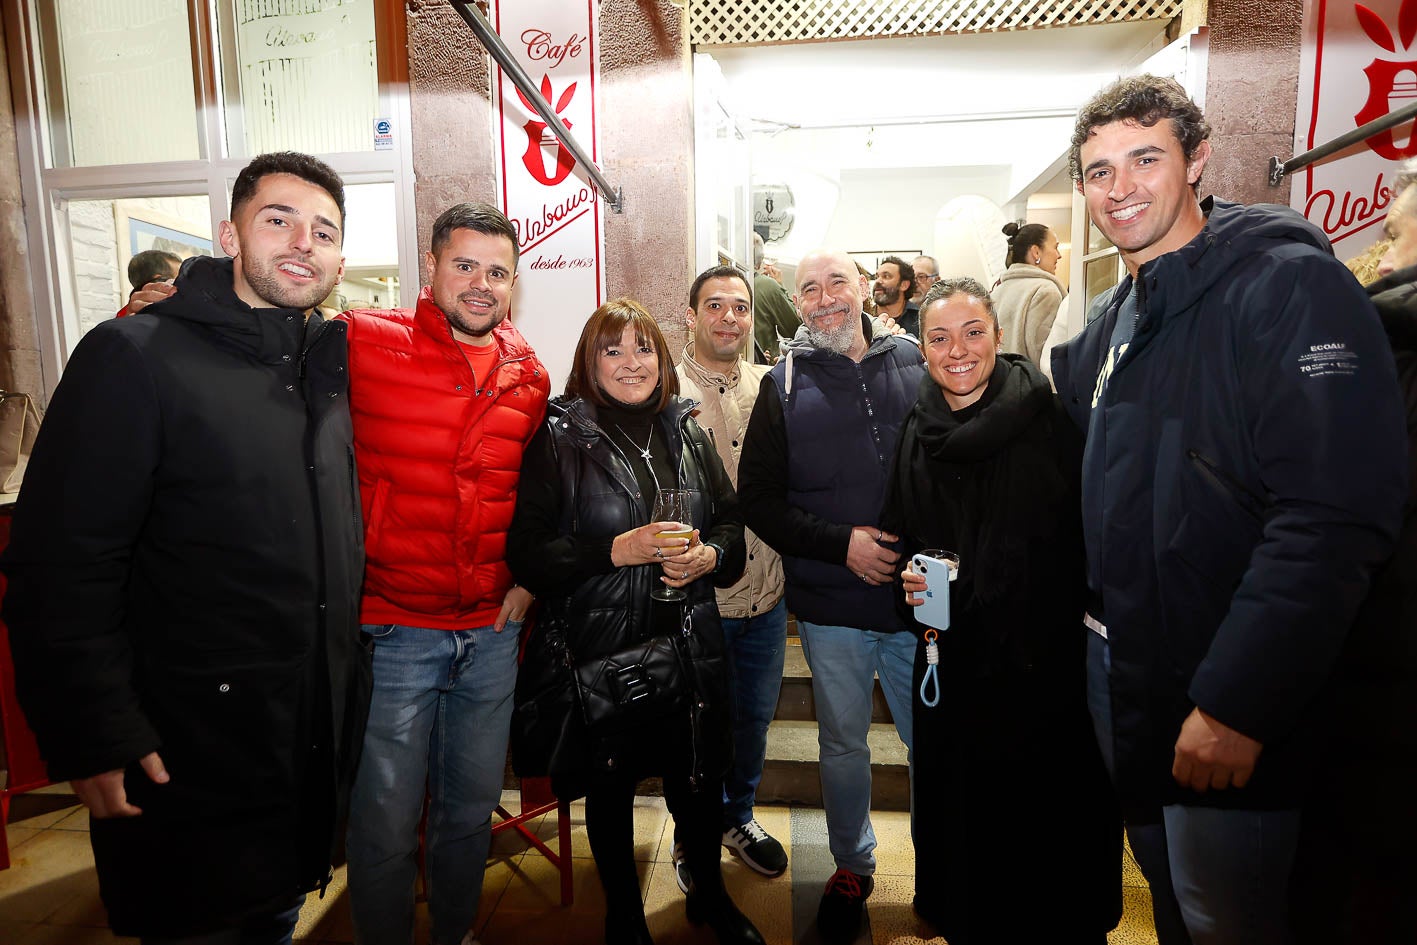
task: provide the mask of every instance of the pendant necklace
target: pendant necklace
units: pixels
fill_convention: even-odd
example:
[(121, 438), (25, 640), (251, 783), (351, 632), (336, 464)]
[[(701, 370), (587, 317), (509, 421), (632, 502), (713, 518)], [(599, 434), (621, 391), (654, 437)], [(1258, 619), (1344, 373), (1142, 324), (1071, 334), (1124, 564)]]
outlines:
[(630, 445), (640, 454), (647, 464), (651, 464), (651, 450), (653, 434), (653, 427), (651, 426), (645, 446), (641, 449), (619, 424), (615, 424), (616, 428)]
[(634, 451), (638, 452), (644, 460), (657, 493), (661, 488), (652, 460), (651, 451), (654, 428), (651, 424), (645, 447), (641, 448), (618, 423), (614, 425), (621, 435)]

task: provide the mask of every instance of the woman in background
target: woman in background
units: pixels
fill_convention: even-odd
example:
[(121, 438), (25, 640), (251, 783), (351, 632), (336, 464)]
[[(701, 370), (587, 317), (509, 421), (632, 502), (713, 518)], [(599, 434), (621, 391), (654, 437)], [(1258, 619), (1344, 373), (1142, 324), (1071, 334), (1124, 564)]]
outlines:
[(1045, 225), (1009, 223), (1002, 230), (1008, 238), (1007, 268), (992, 293), (993, 304), (1003, 336), (1004, 352), (1024, 355), (1041, 367), (1045, 344), (1066, 293), (1064, 286), (1055, 274), (1060, 257), (1057, 236)]

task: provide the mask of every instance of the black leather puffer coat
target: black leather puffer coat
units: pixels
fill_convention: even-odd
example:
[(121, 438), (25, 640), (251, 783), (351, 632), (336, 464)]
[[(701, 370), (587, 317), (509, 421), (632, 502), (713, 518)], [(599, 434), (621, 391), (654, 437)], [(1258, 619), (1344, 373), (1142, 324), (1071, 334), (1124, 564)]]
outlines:
[[(730, 757), (726, 667), (720, 658), (698, 680), (707, 705), (694, 727), (688, 715), (669, 718), (630, 739), (591, 738), (585, 732), (565, 658), (580, 664), (664, 631), (655, 625), (650, 595), (662, 570), (656, 565), (616, 567), (609, 556), (614, 536), (651, 522), (653, 496), (644, 496), (623, 453), (598, 425), (596, 407), (586, 400), (558, 398), (549, 404), (546, 422), (527, 448), (506, 556), (516, 580), (537, 595), (541, 608), (525, 649), (517, 689), (517, 717), (513, 727), (513, 760), (519, 775), (558, 775), (558, 794), (579, 793), (579, 777), (595, 770), (635, 772), (641, 776), (659, 775), (689, 759), (696, 777), (720, 777)], [(746, 555), (737, 497), (714, 449), (691, 415), (694, 402), (677, 398), (657, 416), (683, 487), (693, 493), (693, 521), (703, 541), (725, 549), (719, 571), (686, 587), (696, 641), (708, 654), (723, 654), (723, 639), (713, 586), (730, 586), (742, 572)], [(555, 623), (565, 630), (565, 649), (546, 632)]]

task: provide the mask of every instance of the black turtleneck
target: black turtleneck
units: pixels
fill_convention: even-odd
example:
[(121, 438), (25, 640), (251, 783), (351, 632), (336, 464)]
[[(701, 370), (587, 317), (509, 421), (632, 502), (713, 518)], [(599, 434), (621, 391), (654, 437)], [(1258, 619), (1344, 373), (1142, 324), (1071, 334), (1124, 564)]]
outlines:
[[(678, 477), (670, 463), (670, 451), (665, 433), (658, 421), (659, 413), (654, 409), (659, 398), (657, 390), (643, 404), (627, 405), (612, 399), (597, 409), (599, 425), (610, 440), (624, 455), (651, 510), (659, 487), (667, 490), (679, 486)], [(642, 453), (648, 443), (651, 463), (646, 464)]]

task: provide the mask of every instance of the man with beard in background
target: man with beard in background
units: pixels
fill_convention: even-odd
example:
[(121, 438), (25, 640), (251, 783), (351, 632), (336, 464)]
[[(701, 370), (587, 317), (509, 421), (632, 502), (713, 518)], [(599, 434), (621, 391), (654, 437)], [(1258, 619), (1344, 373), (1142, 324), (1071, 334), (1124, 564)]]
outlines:
[(879, 264), (872, 292), (877, 310), (876, 314), (889, 327), (899, 326), (901, 330), (915, 338), (919, 339), (920, 319), (918, 306), (911, 299), (915, 283), (914, 269), (899, 256), (888, 256)]

